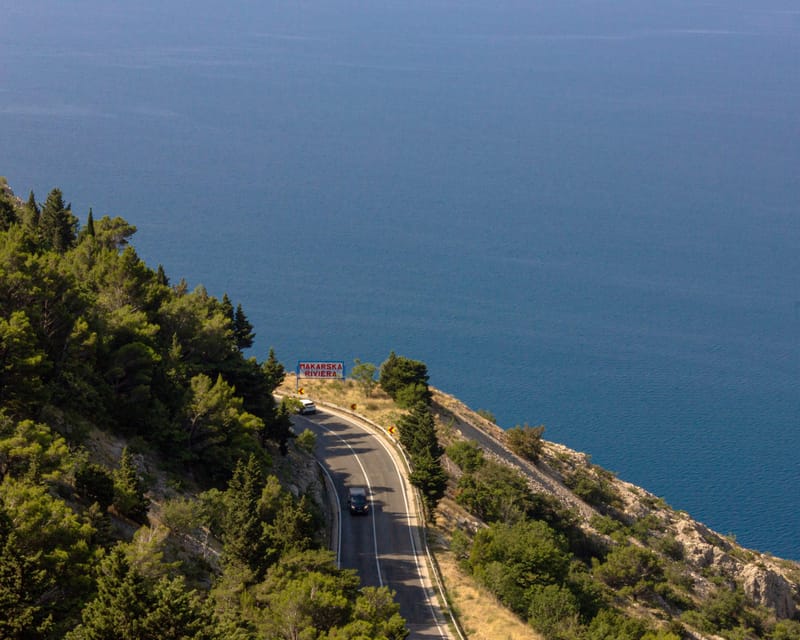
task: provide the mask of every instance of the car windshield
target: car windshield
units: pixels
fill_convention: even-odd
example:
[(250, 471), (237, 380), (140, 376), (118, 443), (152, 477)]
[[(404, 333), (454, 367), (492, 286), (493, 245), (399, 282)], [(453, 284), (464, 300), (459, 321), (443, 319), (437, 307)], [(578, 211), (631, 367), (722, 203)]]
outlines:
[(366, 501), (366, 499), (364, 495), (357, 494), (352, 496), (351, 501), (354, 506), (361, 506), (365, 505)]

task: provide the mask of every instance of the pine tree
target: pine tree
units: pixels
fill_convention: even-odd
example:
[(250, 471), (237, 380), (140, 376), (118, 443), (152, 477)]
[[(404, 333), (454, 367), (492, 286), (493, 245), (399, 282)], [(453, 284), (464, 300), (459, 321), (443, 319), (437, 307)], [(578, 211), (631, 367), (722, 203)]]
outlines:
[(435, 429), (435, 422), (433, 414), (427, 404), (421, 402), (416, 404), (410, 413), (402, 417), (398, 423), (400, 442), (412, 458), (417, 455), (427, 451), (437, 461), (444, 452), (439, 444)]
[(270, 348), (267, 360), (261, 366), (263, 372), (266, 377), (270, 393), (279, 387), (285, 378), (286, 372), (282, 364), (277, 359), (273, 348)]
[(149, 589), (143, 577), (132, 568), (122, 545), (117, 545), (101, 563), (97, 583), (97, 597), (82, 610), (83, 623), (65, 637), (69, 640), (109, 640), (120, 638), (134, 640), (143, 639), (142, 621), (149, 607)]
[(114, 498), (114, 480), (106, 467), (96, 463), (87, 463), (76, 471), (75, 481), (75, 485), (77, 492), (90, 503), (97, 502), (103, 511), (113, 504)]
[(288, 442), (290, 438), (294, 437), (291, 429), (292, 425), (291, 417), (295, 413), (291, 404), (284, 398), (274, 411), (272, 416), (264, 420), (264, 428), (262, 440), (262, 447), (267, 439), (278, 444), (281, 455), (286, 456), (288, 453)]
[(140, 479), (128, 447), (124, 447), (121, 454), (119, 469), (114, 472), (114, 505), (119, 512), (141, 523), (146, 522), (149, 505), (149, 500), (146, 498), (143, 485)]
[(436, 506), (444, 494), (447, 482), (447, 476), (441, 464), (441, 457), (444, 451), (439, 442), (436, 434), (434, 417), (427, 403), (420, 402), (405, 416), (398, 422), (400, 443), (408, 452), (413, 470), (410, 476), (411, 483), (420, 489), (429, 517), (431, 517)]
[(17, 544), (12, 522), (0, 499), (0, 638), (16, 638), (39, 637), (39, 633), (45, 631), (48, 624), (39, 600), (47, 584), (46, 572), (24, 555)]
[(254, 342), (255, 334), (253, 331), (253, 325), (247, 320), (241, 304), (237, 304), (233, 322), (233, 330), (237, 346), (240, 350), (252, 347)]
[(227, 293), (224, 293), (221, 302), (222, 310), (226, 317), (229, 318), (233, 326), (234, 318), (234, 308), (232, 303)]
[(31, 231), (37, 231), (39, 226), (40, 216), (40, 210), (35, 198), (34, 192), (30, 191), (28, 199), (26, 203), (23, 207), (23, 217), (22, 222), (27, 229)]
[(4, 231), (8, 229), (14, 224), (18, 222), (18, 220), (14, 204), (11, 195), (6, 192), (6, 187), (4, 179), (0, 179), (0, 207), (0, 231)]
[(264, 485), (263, 473), (255, 456), (250, 455), (246, 463), (238, 461), (232, 477), (225, 493), (225, 498), (227, 509), (223, 531), (224, 556), (229, 560), (247, 566), (255, 575), (266, 569), (262, 522), (259, 516), (259, 503)]
[(439, 501), (444, 495), (447, 484), (447, 475), (439, 459), (433, 457), (429, 451), (425, 450), (412, 458), (412, 464), (413, 470), (409, 477), (410, 482), (420, 490), (429, 519), (433, 517), (433, 513)]
[(63, 253), (75, 243), (78, 222), (76, 217), (72, 214), (70, 205), (64, 203), (62, 192), (55, 187), (50, 193), (41, 211), (39, 222), (41, 240), (45, 248), (50, 249)]
[(95, 237), (95, 232), (92, 207), (90, 208), (88, 213), (87, 222), (85, 230), (86, 235), (90, 237)]
[(401, 407), (412, 407), (419, 401), (429, 403), (431, 396), (428, 384), (428, 377), (427, 367), (423, 362), (396, 355), (393, 350), (382, 364), (380, 370), (379, 382), (382, 389)]
[(219, 637), (215, 631), (216, 624), (212, 613), (203, 604), (195, 590), (187, 590), (184, 577), (173, 578), (163, 577), (158, 580), (144, 576), (128, 559), (124, 545), (117, 545), (101, 563), (97, 583), (97, 596), (82, 611), (82, 624), (66, 635), (66, 640), (150, 640), (154, 638), (161, 640), (210, 640)]
[(90, 208), (88, 213), (86, 225), (81, 229), (78, 235), (78, 242), (84, 241), (83, 240), (88, 237), (91, 238), (96, 238), (96, 233), (94, 221), (92, 208)]
[(157, 270), (157, 281), (159, 285), (165, 286), (169, 286), (169, 281), (165, 271), (163, 265), (159, 264)]

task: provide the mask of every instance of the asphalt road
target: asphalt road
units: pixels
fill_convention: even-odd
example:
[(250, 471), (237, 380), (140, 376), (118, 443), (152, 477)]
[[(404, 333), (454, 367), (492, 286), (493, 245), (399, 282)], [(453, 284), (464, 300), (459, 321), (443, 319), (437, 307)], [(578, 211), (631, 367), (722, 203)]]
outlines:
[[(339, 499), (338, 538), (334, 544), (338, 553), (340, 567), (357, 569), (364, 586), (386, 586), (395, 591), (401, 614), (407, 621), (411, 638), (451, 638), (434, 598), (428, 574), (421, 534), (407, 483), (401, 471), (400, 462), (392, 455), (390, 445), (368, 428), (346, 417), (323, 410), (313, 415), (295, 417), (296, 430), (310, 429), (317, 434), (316, 456), (332, 481)], [(350, 514), (346, 503), (347, 489), (351, 486), (367, 487), (370, 500), (370, 512), (368, 516)]]

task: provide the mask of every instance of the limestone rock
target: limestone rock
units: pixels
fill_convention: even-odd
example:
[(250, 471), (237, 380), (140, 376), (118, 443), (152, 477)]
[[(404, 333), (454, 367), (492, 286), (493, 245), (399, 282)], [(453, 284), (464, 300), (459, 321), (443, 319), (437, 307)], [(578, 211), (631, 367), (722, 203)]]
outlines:
[(754, 564), (749, 564), (743, 569), (741, 574), (743, 587), (746, 595), (756, 603), (773, 609), (778, 619), (789, 619), (795, 614), (795, 604), (790, 583), (782, 576), (774, 571)]

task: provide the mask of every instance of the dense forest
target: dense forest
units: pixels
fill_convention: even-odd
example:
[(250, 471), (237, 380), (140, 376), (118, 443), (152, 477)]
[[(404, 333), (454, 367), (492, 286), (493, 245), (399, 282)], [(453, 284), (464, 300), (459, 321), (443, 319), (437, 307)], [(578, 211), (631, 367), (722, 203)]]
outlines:
[[(148, 268), (128, 243), (137, 229), (120, 217), (95, 219), (91, 210), (82, 226), (57, 188), (40, 204), (33, 194), (21, 201), (0, 178), (0, 638), (133, 639), (146, 638), (239, 639), (257, 638), (330, 639), (404, 638), (408, 633), (389, 589), (362, 587), (355, 572), (337, 569), (332, 554), (324, 549), (320, 508), (310, 497), (289, 491), (271, 470), (291, 447), (291, 403), (276, 403), (272, 393), (284, 378), (284, 370), (272, 351), (262, 363), (244, 353), (253, 344), (254, 330), (240, 305), (211, 296), (202, 286), (191, 291), (184, 280), (171, 284), (163, 268)], [(190, 485), (197, 490), (161, 506), (157, 523), (153, 518), (142, 461), (157, 459), (176, 485)], [(111, 465), (98, 458), (95, 443), (104, 439), (122, 444)]]

